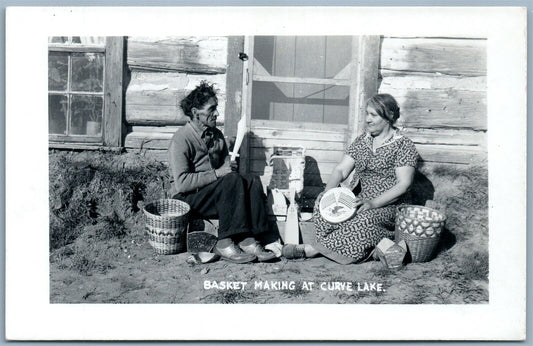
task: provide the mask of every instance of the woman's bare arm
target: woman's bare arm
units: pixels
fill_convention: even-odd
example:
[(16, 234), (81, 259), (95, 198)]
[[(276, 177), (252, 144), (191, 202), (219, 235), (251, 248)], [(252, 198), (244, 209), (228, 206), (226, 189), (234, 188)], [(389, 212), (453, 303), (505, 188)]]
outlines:
[(359, 211), (382, 207), (390, 204), (398, 200), (403, 194), (407, 192), (412, 183), (414, 178), (415, 168), (408, 166), (403, 167), (399, 167), (395, 170), (397, 182), (392, 188), (386, 191), (377, 197), (371, 200), (366, 201), (362, 201), (357, 204), (361, 205)]
[(354, 168), (355, 166), (355, 160), (351, 157), (345, 154), (341, 161), (334, 169), (326, 185), (325, 191), (329, 190), (329, 189), (337, 187), (340, 183), (346, 179)]

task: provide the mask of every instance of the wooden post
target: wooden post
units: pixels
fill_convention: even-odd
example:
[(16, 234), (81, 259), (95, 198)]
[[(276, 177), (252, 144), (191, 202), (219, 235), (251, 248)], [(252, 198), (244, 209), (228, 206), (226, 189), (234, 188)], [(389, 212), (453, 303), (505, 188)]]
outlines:
[[(243, 65), (242, 84), (242, 114), (246, 116), (246, 125), (248, 132), (243, 141), (240, 152), (241, 157), (240, 160), (240, 174), (246, 174), (250, 172), (250, 162), (249, 164), (250, 157), (249, 153), (250, 149), (251, 114), (252, 89), (253, 62), (246, 60)], [(244, 42), (244, 51), (249, 57), (253, 56), (253, 46), (254, 42), (253, 37), (245, 37)]]
[(353, 95), (350, 100), (350, 115), (352, 118), (353, 124), (351, 136), (350, 142), (357, 136), (363, 133), (365, 128), (365, 123), (366, 111), (365, 107), (366, 101), (378, 91), (379, 64), (380, 58), (380, 48), (381, 40), (380, 36), (375, 35), (371, 36), (360, 36), (354, 38), (353, 47), (353, 56), (355, 62), (352, 68), (352, 86), (356, 92), (350, 93)]
[(239, 58), (239, 53), (244, 52), (244, 36), (229, 36), (228, 41), (227, 66), (226, 75), (226, 101), (225, 108), (224, 131), (225, 136), (231, 137), (236, 136), (237, 124), (241, 116), (242, 110), (241, 106), (242, 102), (243, 92), (242, 78), (243, 74), (243, 62)]
[(117, 147), (121, 146), (122, 132), (123, 106), (123, 77), (124, 37), (107, 37), (106, 42), (105, 82), (104, 111), (104, 144), (109, 147)]

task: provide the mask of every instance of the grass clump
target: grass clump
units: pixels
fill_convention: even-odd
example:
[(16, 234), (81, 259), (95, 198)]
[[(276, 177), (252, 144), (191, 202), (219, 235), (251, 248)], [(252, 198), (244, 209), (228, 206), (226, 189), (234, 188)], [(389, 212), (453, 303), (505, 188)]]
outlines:
[(429, 182), (428, 187), (434, 190), (428, 195), (433, 196), (431, 200), (426, 201), (425, 205), (441, 211), (446, 215), (446, 235), (448, 242), (447, 246), (452, 247), (452, 251), (457, 251), (456, 247), (464, 247), (466, 243), (474, 248), (464, 249), (464, 253), (475, 251), (488, 252), (488, 170), (486, 164), (480, 163), (475, 165), (464, 166), (440, 164), (421, 168), (421, 173)]
[(97, 237), (102, 240), (124, 237), (128, 231), (128, 222), (135, 220), (145, 201), (150, 201), (165, 197), (170, 184), (168, 169), (164, 164), (143, 157), (137, 154), (121, 154), (98, 152), (78, 152), (52, 151), (50, 155), (49, 177), (50, 227), (50, 249), (53, 250), (72, 243), (82, 234), (87, 226), (97, 225), (99, 230)]

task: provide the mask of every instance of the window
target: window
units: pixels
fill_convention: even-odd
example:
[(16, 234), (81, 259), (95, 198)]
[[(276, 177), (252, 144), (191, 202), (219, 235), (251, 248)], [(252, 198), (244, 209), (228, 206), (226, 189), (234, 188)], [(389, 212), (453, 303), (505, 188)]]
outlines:
[(350, 96), (352, 51), (352, 37), (348, 36), (254, 36), (253, 41), (253, 62), (251, 112), (252, 119), (288, 121), (327, 124), (337, 124), (348, 125)]
[(51, 147), (87, 147), (120, 146), (122, 110), (122, 68), (123, 42), (122, 38), (108, 37), (75, 37), (49, 37), (48, 72), (49, 124), (49, 139)]

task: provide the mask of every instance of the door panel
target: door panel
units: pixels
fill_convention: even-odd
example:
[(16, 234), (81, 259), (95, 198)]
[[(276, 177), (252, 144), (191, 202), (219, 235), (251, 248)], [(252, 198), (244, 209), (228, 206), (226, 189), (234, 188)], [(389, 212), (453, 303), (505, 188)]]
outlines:
[[(363, 80), (363, 71), (366, 76), (373, 76), (377, 82), (377, 68), (369, 57), (379, 57), (378, 43), (379, 37), (362, 36), (358, 37), (346, 36), (257, 36), (245, 39), (245, 50), (249, 58), (243, 71), (245, 81), (243, 99), (243, 105), (250, 131), (246, 139), (246, 149), (241, 154), (241, 161), (248, 172), (253, 172), (261, 176), (268, 165), (274, 146), (303, 146), (306, 150), (306, 167), (304, 175), (304, 189), (303, 196), (308, 199), (308, 207), (323, 188), (333, 169), (342, 158), (347, 144), (361, 129), (356, 127), (360, 122), (363, 101), (361, 96), (374, 93), (374, 84)], [(371, 54), (364, 49), (371, 42)], [(369, 71), (365, 70), (367, 64), (372, 67)], [(365, 83), (373, 87), (366, 88)]]

